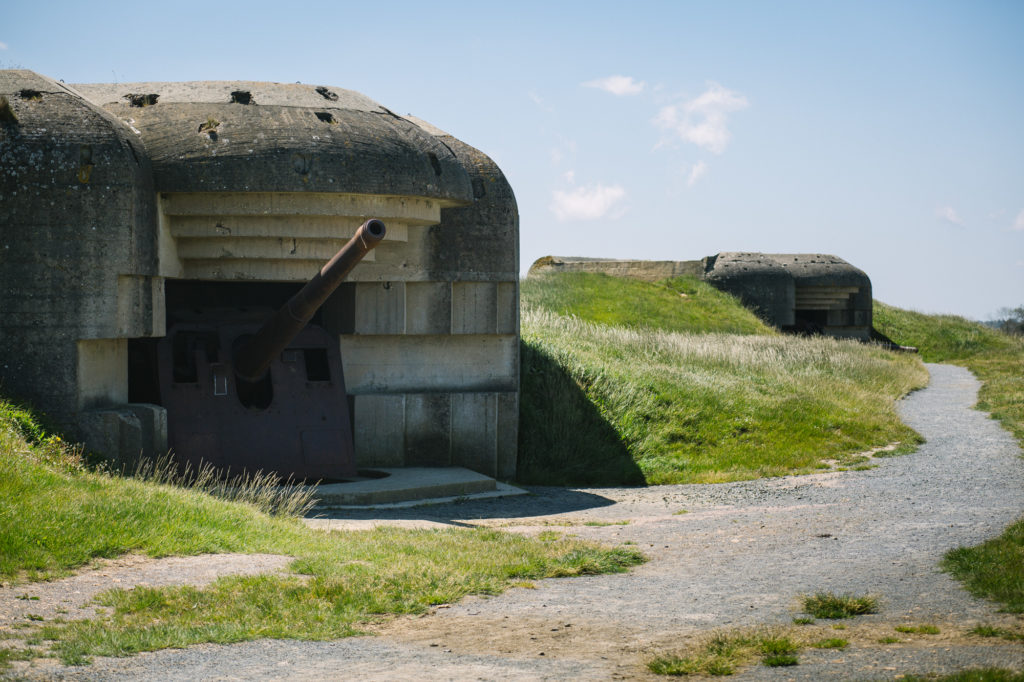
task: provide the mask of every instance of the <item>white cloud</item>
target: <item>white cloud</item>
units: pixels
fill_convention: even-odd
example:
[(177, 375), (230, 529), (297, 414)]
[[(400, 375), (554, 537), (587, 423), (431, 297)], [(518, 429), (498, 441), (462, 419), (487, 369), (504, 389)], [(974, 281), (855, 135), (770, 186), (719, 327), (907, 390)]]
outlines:
[(638, 82), (629, 76), (614, 75), (608, 77), (583, 83), (582, 85), (586, 87), (597, 88), (618, 96), (635, 95), (643, 91), (647, 84), (642, 81)]
[(1012, 229), (1016, 231), (1024, 231), (1024, 210), (1021, 210), (1018, 214), (1014, 222)]
[(935, 216), (939, 218), (959, 227), (964, 227), (965, 223), (953, 207), (949, 206), (936, 208)]
[(9, 46), (8, 45), (7, 43), (0, 41), (0, 50), (7, 50)]
[(533, 91), (529, 91), (527, 95), (530, 100), (542, 110), (549, 113), (553, 113), (554, 109), (550, 104), (549, 106), (540, 95)]
[(707, 173), (707, 165), (704, 161), (700, 161), (692, 166), (688, 175), (687, 182), (687, 186), (692, 186), (702, 177)]
[(617, 217), (624, 212), (624, 208), (619, 205), (626, 195), (624, 188), (618, 185), (607, 186), (598, 184), (592, 186), (578, 187), (569, 191), (555, 190), (552, 194), (552, 201), (550, 208), (560, 222), (578, 220), (595, 220), (608, 216)]
[(706, 91), (697, 97), (681, 104), (665, 106), (659, 112), (655, 119), (655, 124), (682, 140), (696, 145), (716, 154), (722, 154), (731, 138), (727, 125), (727, 114), (747, 108), (749, 103), (746, 97), (712, 82)]

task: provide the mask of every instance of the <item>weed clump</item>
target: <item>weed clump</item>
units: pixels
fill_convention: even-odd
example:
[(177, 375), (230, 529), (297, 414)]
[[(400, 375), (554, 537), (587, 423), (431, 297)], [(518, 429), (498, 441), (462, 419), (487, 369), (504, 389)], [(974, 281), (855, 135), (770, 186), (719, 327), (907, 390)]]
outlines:
[(695, 675), (726, 676), (734, 674), (738, 668), (760, 658), (762, 665), (769, 667), (796, 666), (801, 645), (785, 634), (773, 631), (723, 631), (714, 633), (707, 638), (690, 655), (665, 655), (654, 658), (648, 664), (648, 669), (656, 674), (669, 675)]
[(140, 459), (131, 475), (135, 479), (157, 484), (169, 485), (201, 492), (224, 500), (247, 503), (272, 516), (302, 517), (316, 505), (315, 487), (296, 482), (291, 476), (283, 480), (275, 473), (258, 471), (231, 476), (229, 471), (216, 468), (212, 464), (204, 462), (194, 469), (189, 462), (180, 467), (172, 455)]
[(878, 601), (876, 597), (868, 595), (857, 596), (849, 594), (839, 595), (824, 592), (820, 592), (813, 595), (802, 597), (803, 611), (817, 618), (828, 619), (844, 619), (867, 614), (876, 613), (878, 608)]
[(813, 643), (811, 646), (821, 649), (842, 649), (848, 646), (848, 640), (841, 638), (827, 638)]
[(895, 631), (900, 633), (909, 634), (925, 634), (932, 635), (940, 633), (940, 629), (936, 626), (928, 624), (918, 625), (919, 626), (905, 625), (895, 626)]

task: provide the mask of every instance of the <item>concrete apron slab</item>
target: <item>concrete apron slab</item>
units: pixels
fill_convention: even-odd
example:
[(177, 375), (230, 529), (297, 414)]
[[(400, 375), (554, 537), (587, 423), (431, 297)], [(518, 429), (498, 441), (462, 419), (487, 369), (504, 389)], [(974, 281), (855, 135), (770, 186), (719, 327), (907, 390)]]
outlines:
[(374, 468), (373, 472), (387, 475), (376, 477), (364, 477), (359, 480), (321, 485), (316, 488), (317, 509), (332, 509), (374, 507), (379, 508), (414, 506), (419, 504), (448, 502), (460, 498), (474, 499), (522, 494), (527, 491), (498, 482), (494, 479), (462, 467), (431, 468), (427, 467), (400, 467), (396, 468)]

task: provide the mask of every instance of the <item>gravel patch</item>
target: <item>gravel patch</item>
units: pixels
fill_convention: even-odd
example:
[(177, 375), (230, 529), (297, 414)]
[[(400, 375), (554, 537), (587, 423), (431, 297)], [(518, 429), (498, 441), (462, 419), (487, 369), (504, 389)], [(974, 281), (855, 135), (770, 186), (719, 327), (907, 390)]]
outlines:
[[(496, 526), (515, 532), (555, 531), (612, 543), (635, 543), (651, 560), (627, 574), (540, 581), (531, 589), (514, 589), (493, 598), (470, 598), (420, 617), (394, 619), (376, 627), (376, 635), (322, 643), (268, 641), (157, 652), (128, 659), (99, 659), (90, 667), (67, 668), (41, 663), (17, 671), (29, 677), (60, 679), (309, 679), (329, 676), (379, 680), (414, 676), (420, 680), (465, 679), (657, 679), (644, 666), (656, 654), (684, 649), (713, 629), (740, 627), (792, 627), (799, 595), (822, 591), (877, 594), (881, 612), (847, 621), (841, 633), (824, 620), (797, 632), (848, 638), (852, 644), (844, 650), (806, 650), (796, 667), (773, 669), (755, 665), (733, 677), (738, 680), (827, 679), (895, 679), (899, 673), (947, 672), (986, 665), (1024, 670), (1024, 645), (967, 635), (978, 622), (1020, 629), (1024, 621), (971, 596), (936, 566), (946, 551), (997, 535), (1024, 510), (1024, 464), (1015, 441), (986, 415), (972, 409), (979, 383), (963, 368), (931, 364), (932, 384), (900, 402), (900, 415), (929, 441), (911, 455), (873, 460), (874, 469), (726, 484), (576, 490), (531, 487), (533, 495), (408, 509), (335, 512), (310, 524), (337, 529), (379, 523), (422, 526)], [(941, 635), (896, 635), (894, 625), (925, 623), (939, 625)], [(900, 644), (878, 644), (884, 635), (901, 637)]]

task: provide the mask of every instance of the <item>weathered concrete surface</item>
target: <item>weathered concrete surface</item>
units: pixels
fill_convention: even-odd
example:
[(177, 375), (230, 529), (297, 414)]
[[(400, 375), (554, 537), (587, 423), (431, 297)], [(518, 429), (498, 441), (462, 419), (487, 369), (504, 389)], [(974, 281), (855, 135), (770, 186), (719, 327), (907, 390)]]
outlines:
[(151, 160), (158, 189), (165, 192), (335, 192), (426, 197), (465, 202), (473, 197), (467, 172), (451, 151), (419, 127), (360, 94), (335, 87), (243, 81), (229, 82), (78, 84), (73, 89), (139, 130)]
[(532, 264), (528, 275), (541, 274), (552, 272), (586, 272), (601, 273), (613, 276), (633, 278), (652, 282), (685, 275), (699, 277), (704, 276), (704, 265), (701, 261), (641, 260), (546, 256), (539, 259)]
[(118, 119), (53, 80), (27, 71), (0, 71), (0, 96), (7, 98), (17, 120), (0, 123), (0, 291), (0, 386), (6, 396), (36, 404), (76, 437), (88, 436), (81, 417), (84, 411), (124, 404), (128, 393), (123, 379), (108, 376), (110, 367), (127, 368), (123, 338), (161, 335), (165, 326), (156, 292), (163, 288), (157, 272), (155, 196), (149, 162), (141, 143)]
[(155, 403), (153, 358), (142, 338), (164, 336), (168, 323), (214, 304), (237, 307), (267, 304), (237, 285), (305, 282), (371, 215), (387, 223), (388, 236), (325, 305), (319, 323), (355, 356), (344, 367), (356, 378), (350, 409), (367, 423), (354, 425), (359, 465), (461, 463), (485, 474), (511, 478), (515, 471), (518, 410), (518, 215), (514, 195), (500, 170), (486, 155), (419, 119), (399, 116), (361, 94), (335, 87), (241, 81), (64, 85), (27, 71), (0, 71), (0, 94), (9, 100), (13, 117), (1, 126), (0, 281), (6, 294), (0, 305), (0, 391), (46, 410), (95, 450), (130, 458), (137, 442), (150, 449), (175, 416), (151, 410), (122, 412), (128, 403)]
[(722, 290), (734, 294), (769, 323), (784, 329), (822, 332), (836, 337), (869, 339), (872, 326), (872, 300), (870, 279), (865, 273), (838, 257), (824, 254), (774, 254), (727, 252), (706, 259), (705, 280)]

